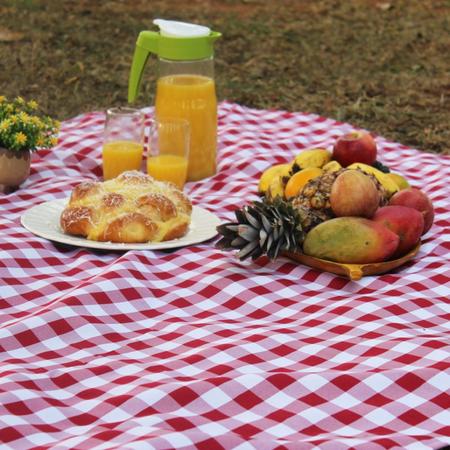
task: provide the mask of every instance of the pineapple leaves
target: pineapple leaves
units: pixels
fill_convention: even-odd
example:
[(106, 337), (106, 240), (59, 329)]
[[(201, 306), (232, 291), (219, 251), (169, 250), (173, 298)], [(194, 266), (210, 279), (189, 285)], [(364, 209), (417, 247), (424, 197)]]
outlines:
[(221, 235), (221, 239), (216, 243), (216, 248), (224, 250), (238, 250), (237, 256), (241, 261), (250, 258), (254, 260), (265, 254), (271, 259), (275, 259), (284, 251), (298, 251), (304, 239), (304, 233), (299, 212), (289, 202), (278, 197), (272, 200), (265, 199), (261, 201), (256, 201), (242, 208), (235, 211), (236, 222), (225, 223), (217, 227), (217, 231)]

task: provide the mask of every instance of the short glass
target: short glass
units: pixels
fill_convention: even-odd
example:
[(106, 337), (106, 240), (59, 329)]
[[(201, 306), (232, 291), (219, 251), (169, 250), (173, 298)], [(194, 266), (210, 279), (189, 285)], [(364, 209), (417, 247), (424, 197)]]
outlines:
[(147, 168), (147, 173), (158, 181), (166, 181), (174, 183), (179, 189), (183, 189), (185, 183), (187, 178), (189, 155), (190, 135), (190, 129), (189, 122), (183, 119), (170, 119), (154, 120), (151, 125), (148, 145)]
[(106, 111), (106, 117), (102, 155), (103, 167), (103, 176), (105, 180), (114, 178), (124, 171), (133, 170), (141, 170), (144, 145), (144, 124), (145, 116), (143, 112), (137, 109), (122, 107), (117, 108), (111, 108)]

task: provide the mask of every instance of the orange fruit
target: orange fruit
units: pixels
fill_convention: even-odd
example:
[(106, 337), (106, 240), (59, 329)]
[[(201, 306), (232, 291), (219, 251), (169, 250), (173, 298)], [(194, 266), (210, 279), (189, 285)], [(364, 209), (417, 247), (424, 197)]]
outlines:
[(321, 168), (314, 167), (310, 167), (299, 171), (292, 176), (290, 178), (286, 185), (285, 189), (284, 194), (287, 199), (297, 196), (303, 188), (310, 180), (319, 176), (324, 172)]

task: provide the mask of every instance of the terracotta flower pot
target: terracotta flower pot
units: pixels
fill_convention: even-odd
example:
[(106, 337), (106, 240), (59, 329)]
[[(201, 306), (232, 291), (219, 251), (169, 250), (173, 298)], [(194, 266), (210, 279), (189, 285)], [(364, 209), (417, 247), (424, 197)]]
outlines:
[(30, 151), (13, 151), (0, 147), (0, 192), (7, 193), (12, 192), (17, 189), (24, 180), (29, 176), (30, 170)]

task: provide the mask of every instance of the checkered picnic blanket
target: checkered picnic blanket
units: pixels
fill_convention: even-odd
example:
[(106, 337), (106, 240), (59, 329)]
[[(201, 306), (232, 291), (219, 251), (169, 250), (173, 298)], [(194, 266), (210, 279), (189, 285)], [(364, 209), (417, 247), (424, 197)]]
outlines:
[[(101, 177), (101, 139), (105, 115), (94, 111), (63, 123), (58, 147), (33, 154), (31, 176), (16, 193), (0, 196), (0, 443), (2, 449), (52, 448), (59, 449), (283, 449), (436, 449), (450, 443), (449, 305), (450, 287), (449, 231), (450, 217), (450, 157), (420, 152), (377, 136), (380, 160), (429, 194), (435, 206), (436, 218), (416, 258), (390, 274), (366, 277), (356, 282), (314, 270), (284, 258), (272, 262), (263, 258), (255, 262), (240, 262), (233, 254), (214, 249), (214, 241), (168, 251), (100, 251), (52, 243), (29, 232), (20, 225), (20, 216), (30, 207), (44, 201), (65, 198), (79, 181)], [(257, 180), (264, 169), (275, 163), (287, 162), (302, 149), (314, 146), (330, 148), (337, 137), (353, 127), (315, 115), (251, 109), (224, 101), (219, 108), (218, 174), (209, 179), (187, 184), (186, 191), (194, 203), (213, 212), (223, 220), (233, 219), (233, 210), (256, 198)]]

